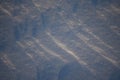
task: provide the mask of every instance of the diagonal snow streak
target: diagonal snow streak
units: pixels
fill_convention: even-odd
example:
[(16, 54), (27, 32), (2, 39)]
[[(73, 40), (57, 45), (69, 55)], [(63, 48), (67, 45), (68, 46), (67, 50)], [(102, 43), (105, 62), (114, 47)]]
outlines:
[(62, 42), (56, 39), (56, 38), (51, 35), (51, 33), (47, 32), (47, 36), (48, 34), (56, 44), (62, 49), (71, 55), (77, 60), (78, 60), (79, 63), (83, 65), (87, 65), (87, 63), (81, 60), (75, 53), (76, 52), (74, 52), (69, 49), (68, 48), (67, 46), (62, 43), (60, 43)]
[(9, 16), (13, 16), (12, 15), (10, 12), (9, 10), (8, 12), (8, 10), (4, 8), (0, 5), (0, 9)]
[(96, 39), (105, 46), (111, 49), (112, 49), (114, 48), (106, 43), (96, 35), (91, 31), (87, 28), (85, 28), (85, 31), (95, 38)]
[(47, 52), (51, 54), (50, 55), (57, 57), (65, 62), (67, 62), (66, 59), (65, 59), (61, 56), (59, 55), (55, 52), (49, 49), (44, 45), (40, 43), (40, 40), (34, 38), (35, 42), (43, 49)]
[(12, 69), (16, 69), (15, 65), (13, 63), (8, 57), (5, 53), (1, 58), (1, 59), (8, 67)]
[(70, 55), (74, 57), (79, 63), (80, 64), (86, 67), (91, 73), (95, 74), (96, 72), (94, 69), (90, 68), (88, 64), (84, 61), (80, 59), (81, 58), (77, 56), (75, 52), (71, 50), (64, 44), (59, 40), (57, 39), (53, 36), (52, 36), (50, 32), (45, 33), (56, 43), (57, 46), (58, 44), (58, 48), (59, 47), (65, 51)]
[[(101, 56), (110, 62), (114, 65), (119, 68), (119, 62), (118, 62), (115, 60), (105, 55), (108, 54), (102, 49), (101, 48), (94, 45), (90, 43), (89, 42), (89, 38), (84, 35), (80, 33), (77, 33), (73, 31), (76, 35), (76, 37), (77, 37), (83, 41), (86, 45), (96, 52), (99, 53), (100, 57)], [(96, 39), (99, 41), (105, 46), (109, 48), (113, 48), (111, 46), (107, 44), (103, 41), (97, 36), (91, 32), (88, 28), (84, 28), (85, 31), (91, 35)], [(70, 29), (72, 30), (71, 26)]]
[[(114, 65), (118, 67), (119, 67), (119, 63), (116, 61), (104, 55), (107, 53), (102, 49), (96, 46), (89, 43), (87, 37), (84, 36), (84, 35), (79, 33), (79, 35), (75, 35), (79, 38), (87, 45), (92, 49), (98, 53), (100, 54), (98, 55), (100, 55), (105, 58), (105, 59), (109, 61)], [(84, 37), (83, 39), (83, 35)]]

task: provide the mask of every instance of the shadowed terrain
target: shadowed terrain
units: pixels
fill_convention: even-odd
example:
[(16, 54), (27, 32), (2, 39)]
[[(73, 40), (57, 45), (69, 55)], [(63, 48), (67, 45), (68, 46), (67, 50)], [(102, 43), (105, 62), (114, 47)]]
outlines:
[(0, 0), (0, 80), (120, 80), (120, 0)]

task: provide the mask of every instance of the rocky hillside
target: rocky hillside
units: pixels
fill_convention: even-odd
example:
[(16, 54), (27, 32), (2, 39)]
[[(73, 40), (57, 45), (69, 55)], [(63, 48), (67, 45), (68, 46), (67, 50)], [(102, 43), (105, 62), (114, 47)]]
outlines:
[(120, 80), (120, 0), (0, 0), (0, 80)]

